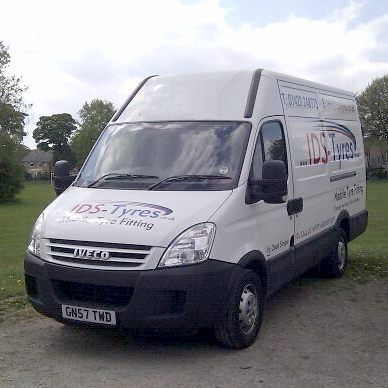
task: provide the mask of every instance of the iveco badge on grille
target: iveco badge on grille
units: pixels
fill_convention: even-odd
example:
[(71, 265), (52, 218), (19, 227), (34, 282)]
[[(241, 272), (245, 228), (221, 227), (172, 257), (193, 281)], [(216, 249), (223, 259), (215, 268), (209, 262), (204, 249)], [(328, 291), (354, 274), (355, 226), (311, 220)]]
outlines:
[(102, 260), (108, 260), (110, 257), (110, 253), (106, 251), (97, 250), (79, 249), (75, 249), (74, 252), (74, 258), (81, 259)]

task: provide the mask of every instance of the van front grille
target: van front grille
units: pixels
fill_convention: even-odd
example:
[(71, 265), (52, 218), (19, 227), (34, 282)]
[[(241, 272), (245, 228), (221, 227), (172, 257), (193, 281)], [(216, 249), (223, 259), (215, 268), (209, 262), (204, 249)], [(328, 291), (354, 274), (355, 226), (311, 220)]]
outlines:
[(133, 292), (133, 287), (125, 287), (107, 286), (74, 282), (63, 281), (59, 280), (52, 280), (52, 284), (56, 295), (61, 302), (83, 302), (101, 305), (117, 306), (120, 307), (128, 305), (131, 299)]
[(48, 239), (46, 242), (46, 251), (49, 261), (56, 263), (80, 267), (125, 268), (129, 268), (138, 267), (146, 263), (148, 257), (151, 252), (152, 247), (144, 245), (122, 244), (103, 242), (97, 242), (73, 240), (55, 239)]

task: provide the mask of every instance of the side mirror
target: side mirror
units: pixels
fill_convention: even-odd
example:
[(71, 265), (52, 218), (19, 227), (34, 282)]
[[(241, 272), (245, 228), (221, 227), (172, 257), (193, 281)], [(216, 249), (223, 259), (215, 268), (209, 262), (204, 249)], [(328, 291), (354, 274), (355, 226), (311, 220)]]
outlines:
[(61, 160), (56, 162), (54, 168), (54, 188), (57, 195), (58, 196), (70, 186), (74, 180), (74, 176), (70, 176), (71, 166), (70, 162), (69, 162), (65, 160)]
[(262, 174), (262, 179), (249, 179), (248, 198), (248, 203), (253, 203), (262, 200), (267, 203), (273, 204), (284, 203), (283, 197), (287, 195), (287, 175), (285, 163), (279, 160), (271, 160), (263, 163)]

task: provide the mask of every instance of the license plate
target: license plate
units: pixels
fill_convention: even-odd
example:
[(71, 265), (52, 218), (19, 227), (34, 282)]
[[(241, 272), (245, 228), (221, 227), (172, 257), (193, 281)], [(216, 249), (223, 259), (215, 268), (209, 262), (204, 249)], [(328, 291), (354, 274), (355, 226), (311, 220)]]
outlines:
[(80, 321), (85, 322), (95, 323), (109, 325), (116, 325), (116, 312), (107, 310), (95, 309), (75, 306), (67, 305), (62, 305), (62, 317), (68, 319)]

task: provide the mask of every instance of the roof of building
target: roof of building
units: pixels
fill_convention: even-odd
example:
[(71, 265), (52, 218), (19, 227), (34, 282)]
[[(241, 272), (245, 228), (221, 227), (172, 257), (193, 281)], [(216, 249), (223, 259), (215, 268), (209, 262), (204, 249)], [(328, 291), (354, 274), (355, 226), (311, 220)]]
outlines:
[(30, 151), (23, 157), (22, 162), (31, 163), (31, 162), (40, 163), (49, 163), (51, 162), (53, 157), (52, 152), (53, 151), (44, 151), (36, 149)]

